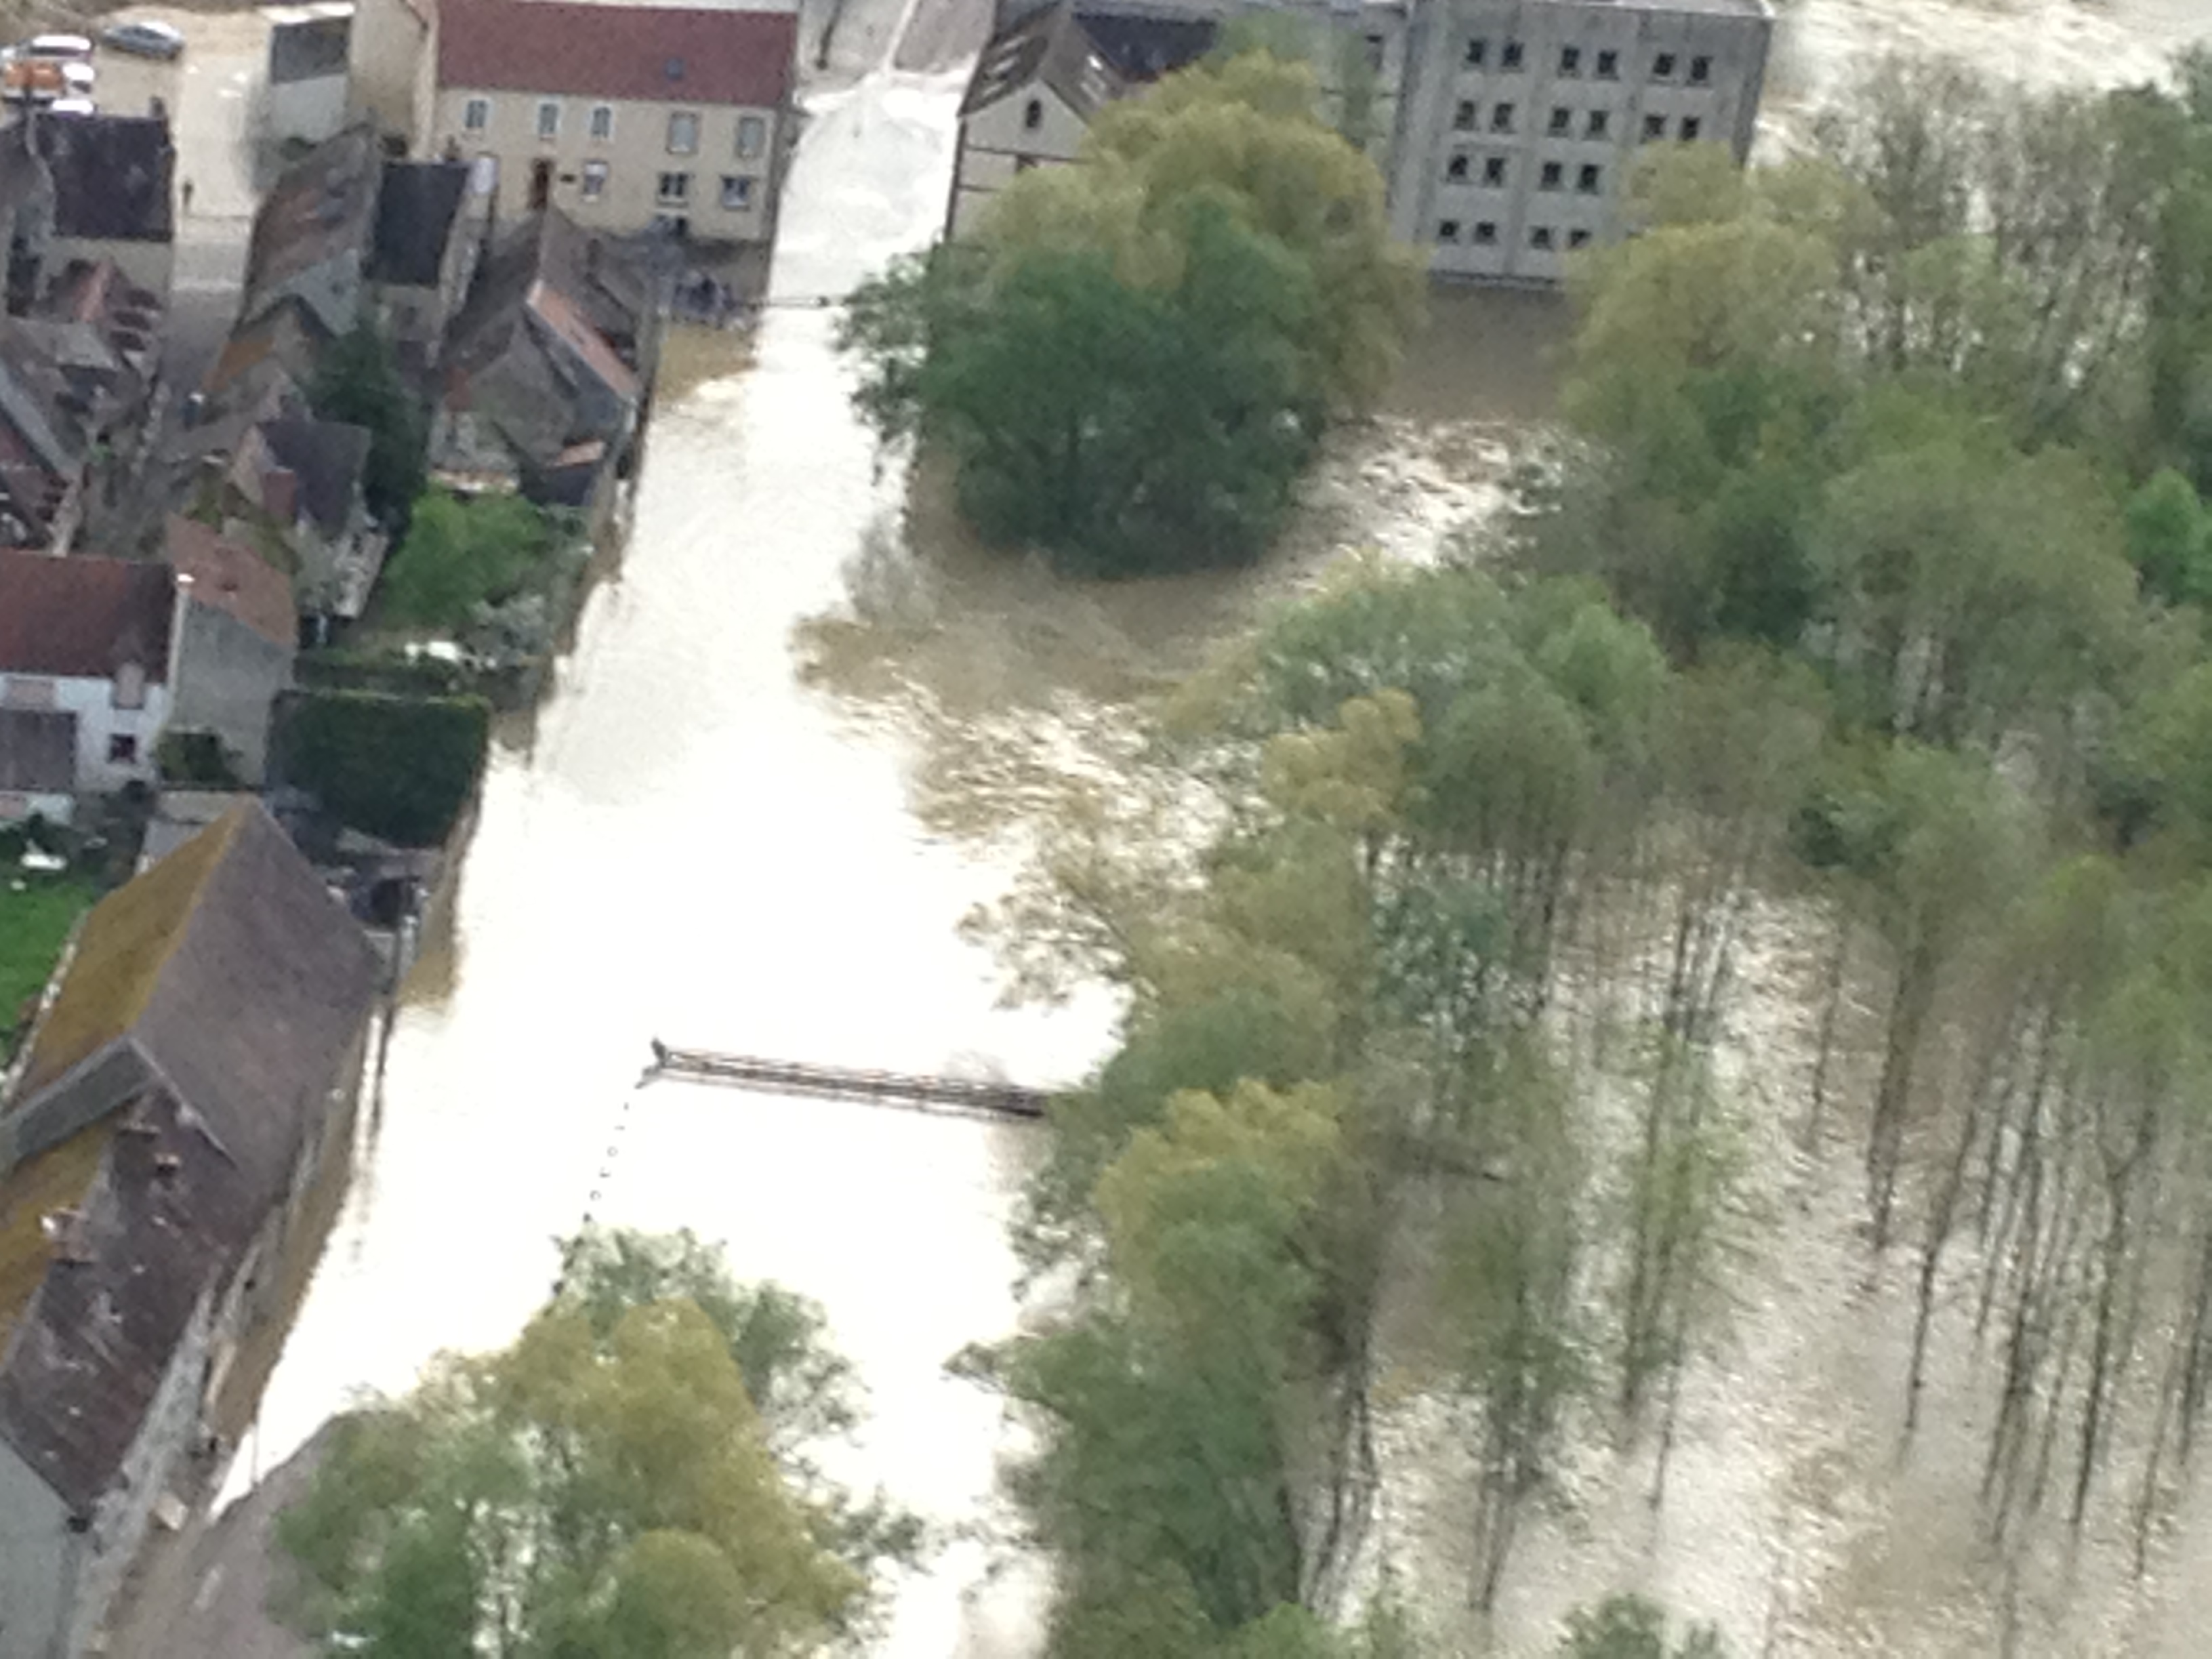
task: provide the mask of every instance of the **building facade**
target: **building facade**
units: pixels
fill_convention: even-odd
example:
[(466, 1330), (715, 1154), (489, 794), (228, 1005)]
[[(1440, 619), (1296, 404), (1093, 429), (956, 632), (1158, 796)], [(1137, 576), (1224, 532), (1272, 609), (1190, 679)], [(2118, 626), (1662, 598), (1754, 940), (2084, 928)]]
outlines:
[(60, 715), (70, 722), (74, 793), (109, 793), (133, 781), (150, 783), (158, 776), (156, 748), (171, 707), (177, 630), (182, 622), (173, 573), (160, 564), (88, 556), (63, 556), (0, 550), (0, 708)]
[(557, 0), (459, 0), (441, 11), (437, 34), (437, 89), (431, 125), (433, 153), (475, 163), (489, 185), (495, 222), (557, 207), (584, 228), (620, 234), (660, 227), (702, 240), (763, 241), (771, 235), (778, 162), (788, 135), (797, 33), (796, 12), (602, 5)]
[(1097, 110), (1204, 52), (1211, 36), (1163, 49), (1162, 28), (1217, 29), (1240, 17), (1276, 20), (1279, 40), (1304, 42), (1314, 58), (1326, 117), (1361, 138), (1387, 180), (1394, 233), (1426, 252), (1432, 272), (1442, 276), (1549, 284), (1564, 275), (1565, 254), (1620, 236), (1621, 192), (1638, 151), (1657, 143), (1721, 142), (1742, 162), (1752, 143), (1774, 21), (1764, 0), (1065, 0), (1006, 20), (981, 58), (964, 104), (946, 229), (953, 236), (970, 233), (991, 198), (1023, 169), (1074, 161)]
[(1618, 239), (1623, 191), (1638, 153), (1652, 143), (1724, 143), (1741, 163), (1750, 149), (1770, 48), (1773, 13), (1762, 0), (1445, 0), (1416, 9), (1410, 47), (1414, 64), (1389, 179), (1393, 228), (1401, 238), (1429, 250), (1435, 275), (1539, 283), (1558, 281), (1568, 252)]

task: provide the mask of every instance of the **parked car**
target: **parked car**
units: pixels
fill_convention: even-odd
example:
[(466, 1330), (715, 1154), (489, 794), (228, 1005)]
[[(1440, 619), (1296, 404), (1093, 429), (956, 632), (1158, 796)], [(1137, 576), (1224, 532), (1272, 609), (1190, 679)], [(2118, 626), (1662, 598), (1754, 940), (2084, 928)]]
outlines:
[(154, 21), (131, 21), (113, 25), (101, 32), (99, 41), (103, 47), (130, 55), (173, 61), (184, 52), (185, 42), (182, 33), (169, 24)]
[(46, 104), (59, 100), (87, 99), (94, 89), (94, 76), (90, 64), (41, 58), (17, 57), (0, 61), (0, 94), (12, 100)]
[(22, 56), (32, 58), (84, 61), (92, 58), (94, 44), (88, 38), (81, 35), (64, 33), (46, 33), (33, 37), (21, 45), (20, 50)]

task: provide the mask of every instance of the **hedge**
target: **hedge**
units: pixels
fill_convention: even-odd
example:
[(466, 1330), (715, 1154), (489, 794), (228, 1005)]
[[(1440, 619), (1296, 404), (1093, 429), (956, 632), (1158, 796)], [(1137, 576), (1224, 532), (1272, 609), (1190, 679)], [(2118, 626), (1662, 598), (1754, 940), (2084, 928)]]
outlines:
[(349, 827), (404, 846), (429, 846), (441, 842), (457, 820), (480, 775), (489, 747), (491, 707), (477, 697), (407, 698), (359, 690), (311, 690), (289, 695), (278, 705), (275, 748), (283, 782), (316, 795), (326, 811)]

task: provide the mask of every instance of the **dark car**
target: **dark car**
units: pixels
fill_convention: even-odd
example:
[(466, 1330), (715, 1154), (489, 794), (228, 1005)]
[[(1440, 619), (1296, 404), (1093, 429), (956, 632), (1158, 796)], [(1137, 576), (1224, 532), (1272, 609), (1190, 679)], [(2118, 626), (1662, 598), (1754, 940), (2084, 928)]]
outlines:
[(133, 21), (113, 25), (101, 31), (99, 39), (101, 47), (131, 55), (171, 61), (182, 55), (185, 43), (182, 33), (168, 24), (152, 21)]

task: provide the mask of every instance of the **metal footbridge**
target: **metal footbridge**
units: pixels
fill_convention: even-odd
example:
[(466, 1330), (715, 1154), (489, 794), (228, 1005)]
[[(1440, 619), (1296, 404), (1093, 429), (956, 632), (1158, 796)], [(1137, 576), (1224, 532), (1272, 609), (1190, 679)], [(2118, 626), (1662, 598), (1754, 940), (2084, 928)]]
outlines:
[(874, 1071), (673, 1047), (655, 1041), (644, 1081), (662, 1078), (720, 1084), (780, 1093), (854, 1100), (928, 1111), (1030, 1121), (1044, 1117), (1048, 1092), (999, 1081)]

